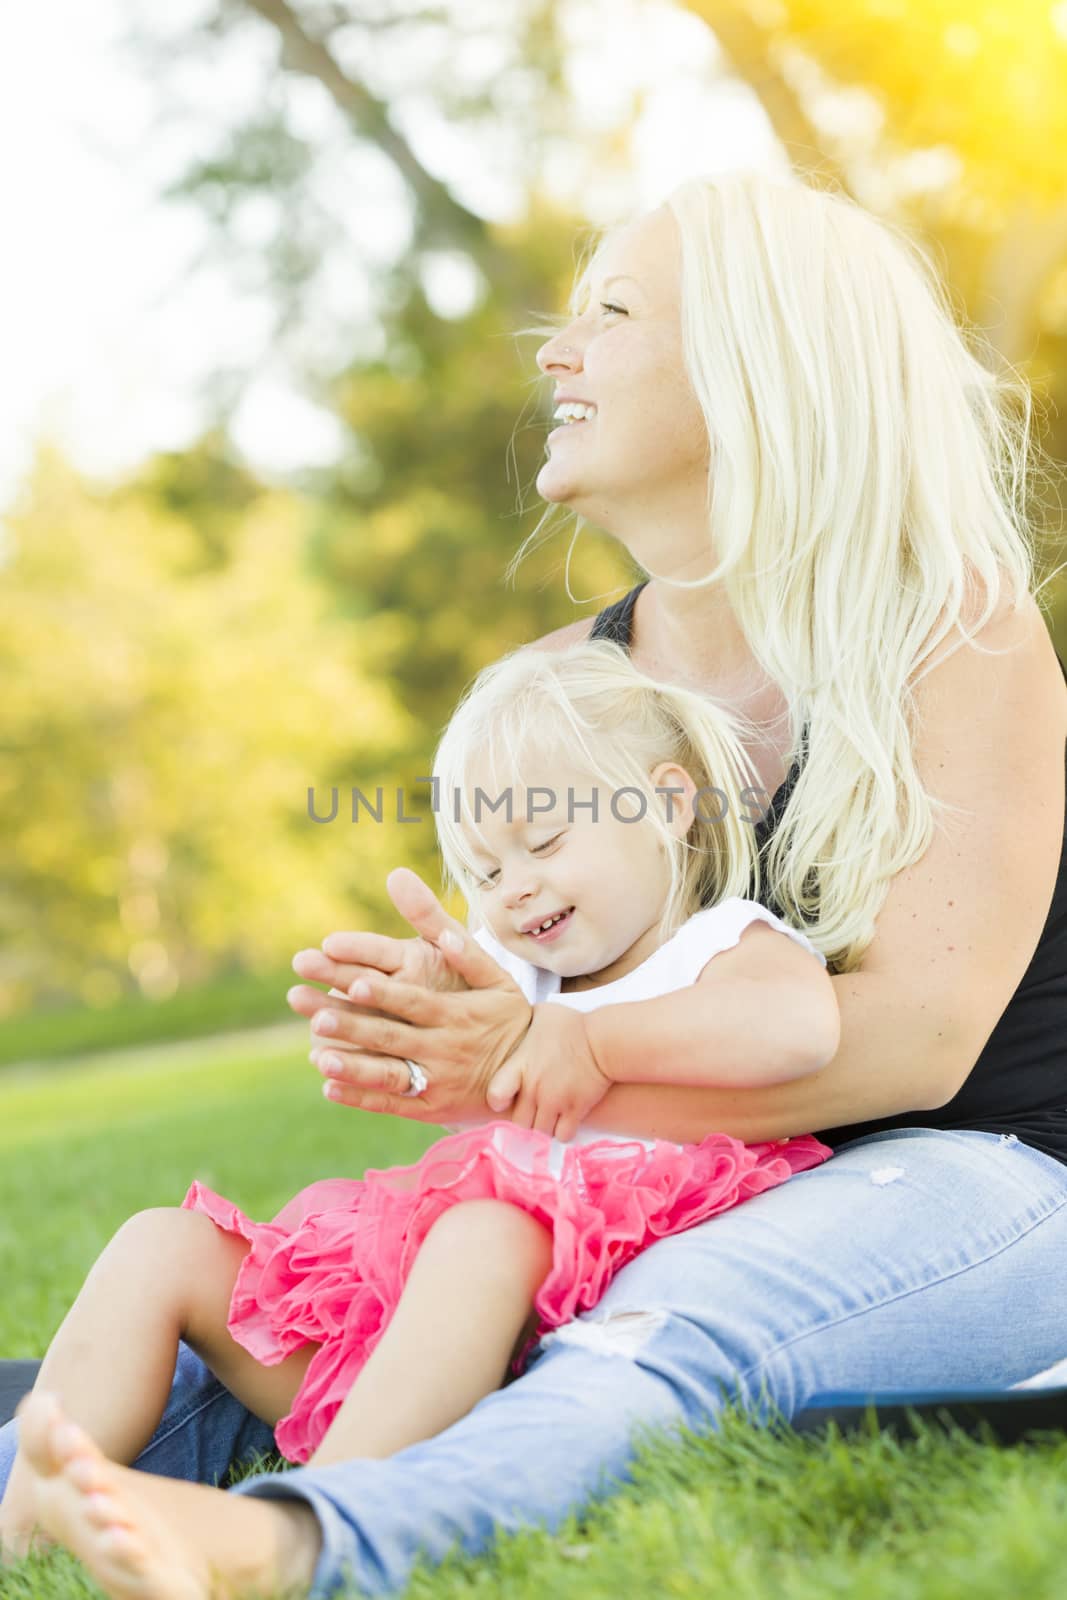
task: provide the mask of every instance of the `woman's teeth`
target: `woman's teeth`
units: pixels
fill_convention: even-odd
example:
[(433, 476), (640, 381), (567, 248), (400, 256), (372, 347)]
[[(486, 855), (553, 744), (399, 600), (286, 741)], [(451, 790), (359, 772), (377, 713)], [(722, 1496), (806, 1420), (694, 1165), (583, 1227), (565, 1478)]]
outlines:
[(573, 402), (565, 402), (557, 407), (553, 415), (555, 420), (567, 423), (584, 421), (590, 419), (596, 415), (596, 406)]

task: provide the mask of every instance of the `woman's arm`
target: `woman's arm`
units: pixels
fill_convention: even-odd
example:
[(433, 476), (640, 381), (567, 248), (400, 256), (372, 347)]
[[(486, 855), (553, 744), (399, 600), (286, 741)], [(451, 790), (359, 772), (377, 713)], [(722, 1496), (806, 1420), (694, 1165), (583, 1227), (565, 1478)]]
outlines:
[[(1033, 957), (1051, 903), (1062, 849), (1067, 691), (1042, 615), (1031, 600), (1017, 616), (1003, 608), (977, 637), (982, 648), (1007, 653), (988, 656), (965, 646), (940, 662), (915, 688), (919, 727), (915, 760), (926, 788), (961, 811), (939, 827), (925, 856), (894, 878), (877, 921), (876, 935), (856, 971), (831, 978), (840, 1014), (840, 1045), (830, 1064), (811, 1076), (773, 1087), (729, 1090), (616, 1084), (589, 1116), (591, 1126), (692, 1141), (717, 1128), (751, 1142), (937, 1108), (959, 1092)], [(604, 1052), (626, 1049), (619, 1039)]]

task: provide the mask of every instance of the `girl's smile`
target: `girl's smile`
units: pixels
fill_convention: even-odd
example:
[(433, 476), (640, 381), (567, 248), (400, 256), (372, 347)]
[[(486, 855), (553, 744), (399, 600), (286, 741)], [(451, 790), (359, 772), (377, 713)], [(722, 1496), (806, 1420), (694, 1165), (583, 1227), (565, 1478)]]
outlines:
[(556, 913), (548, 926), (543, 925), (550, 919), (545, 919), (531, 927), (524, 928), (522, 932), (540, 945), (554, 942), (563, 935), (571, 923), (575, 909), (573, 906), (562, 912)]

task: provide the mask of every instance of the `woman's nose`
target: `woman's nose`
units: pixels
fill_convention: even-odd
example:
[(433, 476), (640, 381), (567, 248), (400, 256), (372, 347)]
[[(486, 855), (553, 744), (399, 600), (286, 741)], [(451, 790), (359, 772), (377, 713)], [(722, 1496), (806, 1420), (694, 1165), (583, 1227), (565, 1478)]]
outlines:
[(562, 367), (569, 371), (576, 370), (581, 364), (581, 347), (580, 336), (573, 325), (555, 335), (538, 350), (536, 360), (541, 371), (546, 374), (555, 367)]

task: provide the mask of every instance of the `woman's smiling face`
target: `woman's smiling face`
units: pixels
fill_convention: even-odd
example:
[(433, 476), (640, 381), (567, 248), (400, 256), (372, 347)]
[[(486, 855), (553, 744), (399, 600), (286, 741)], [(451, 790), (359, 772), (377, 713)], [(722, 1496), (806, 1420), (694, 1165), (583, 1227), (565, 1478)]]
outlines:
[(585, 312), (538, 350), (538, 365), (553, 384), (552, 396), (569, 397), (597, 408), (589, 420), (558, 423), (549, 437), (548, 458), (538, 473), (537, 490), (546, 501), (564, 502), (600, 527), (623, 538), (632, 519), (668, 519), (696, 494), (701, 505), (706, 495), (709, 448), (706, 423), (684, 367), (680, 315), (680, 251), (675, 220), (664, 206), (614, 232), (602, 246), (590, 271), (590, 302)]

